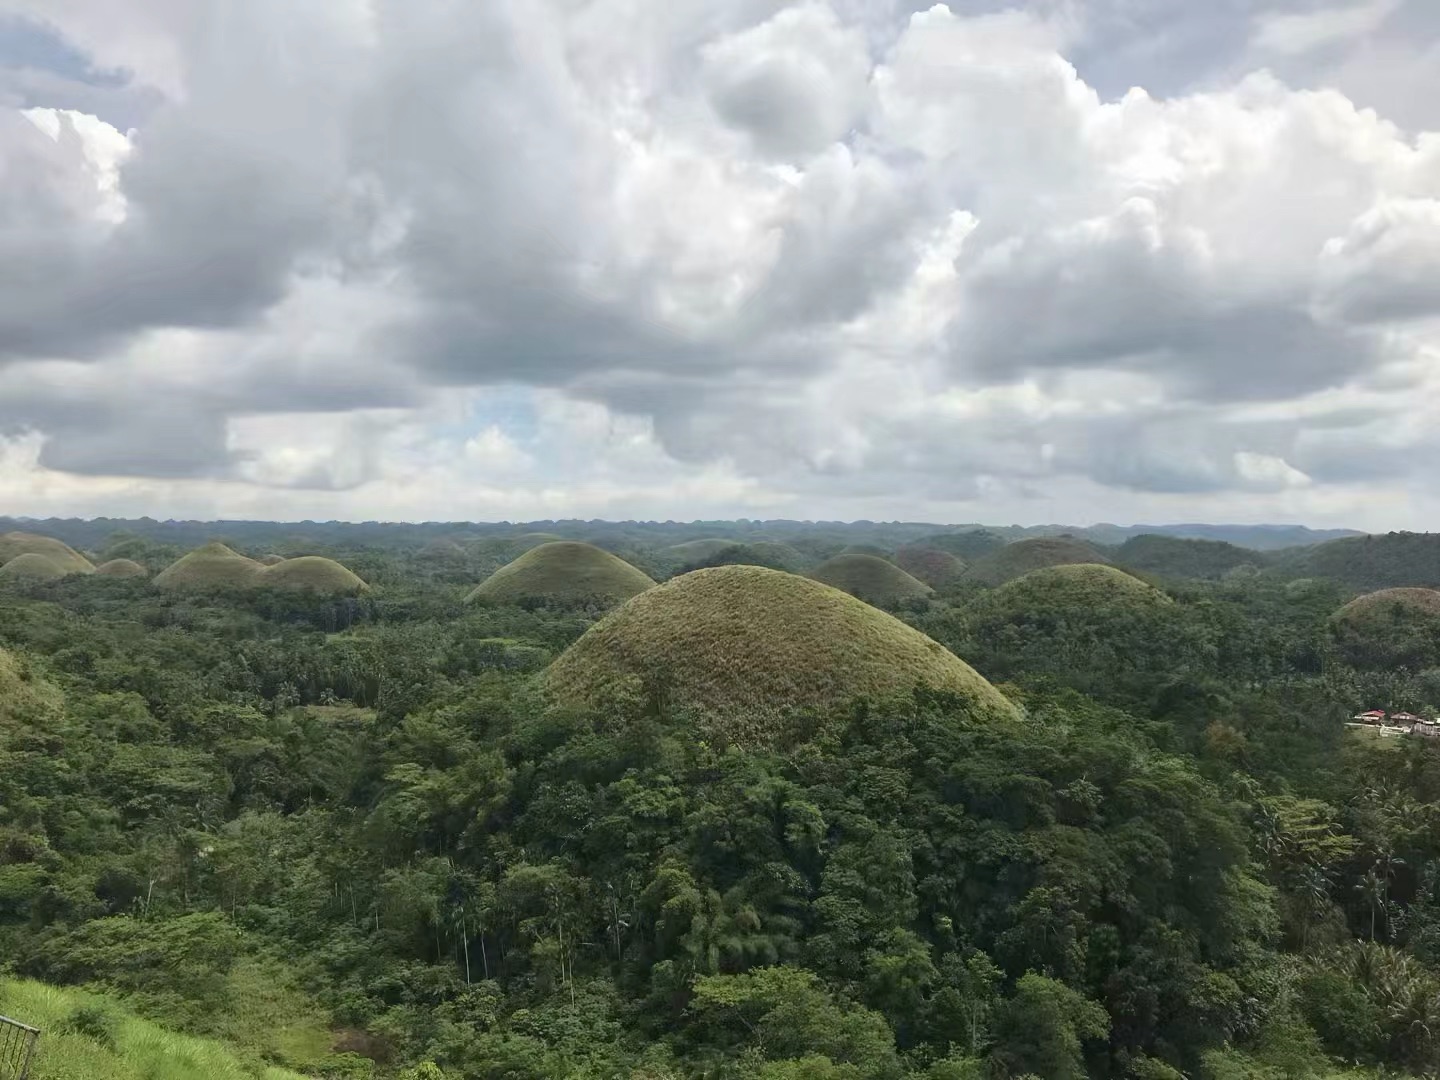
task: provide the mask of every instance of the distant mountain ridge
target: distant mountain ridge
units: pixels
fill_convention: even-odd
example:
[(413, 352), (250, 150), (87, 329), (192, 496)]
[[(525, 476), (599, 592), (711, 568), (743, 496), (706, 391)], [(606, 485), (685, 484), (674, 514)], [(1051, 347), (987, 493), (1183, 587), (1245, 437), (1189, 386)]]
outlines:
[(0, 517), (0, 532), (18, 528), (56, 537), (78, 548), (98, 548), (119, 532), (192, 549), (219, 536), (235, 543), (265, 545), (288, 540), (301, 545), (378, 546), (413, 543), (417, 547), (440, 538), (502, 536), (538, 531), (591, 542), (642, 538), (649, 543), (674, 545), (699, 538), (731, 539), (736, 543), (830, 537), (841, 543), (877, 543), (894, 547), (943, 534), (957, 536), (978, 530), (1008, 542), (1034, 537), (1068, 535), (1093, 544), (1115, 547), (1136, 536), (1148, 534), (1226, 542), (1260, 552), (1306, 546), (1367, 535), (1360, 530), (1336, 529), (1319, 530), (1297, 525), (1275, 524), (1247, 525), (1193, 523), (1125, 526), (1103, 523), (1085, 527), (1051, 524), (1030, 526), (858, 520), (850, 522), (775, 519), (678, 522), (581, 520), (574, 519), (527, 522), (280, 522), (241, 520), (199, 521), (99, 518), (95, 519)]

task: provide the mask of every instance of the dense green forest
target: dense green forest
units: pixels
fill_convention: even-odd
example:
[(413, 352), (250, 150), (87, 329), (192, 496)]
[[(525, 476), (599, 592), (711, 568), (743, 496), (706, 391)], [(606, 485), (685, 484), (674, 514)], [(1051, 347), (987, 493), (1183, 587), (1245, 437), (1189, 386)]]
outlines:
[[(58, 572), (0, 578), (0, 1012), (45, 1028), (38, 1076), (1279, 1079), (1440, 1074), (1440, 740), (1345, 726), (1352, 713), (1440, 708), (1440, 605), (1385, 597), (1345, 607), (1362, 591), (1434, 585), (1439, 536), (1338, 539), (1306, 548), (1249, 552), (1210, 539), (1086, 539), (1097, 562), (996, 558), (1023, 537), (933, 526), (583, 523), (478, 527), (26, 522), (78, 551), (0, 537), (0, 561), (73, 560)], [(983, 569), (901, 589), (876, 552), (942, 551)], [(839, 590), (795, 577), (842, 556)]]

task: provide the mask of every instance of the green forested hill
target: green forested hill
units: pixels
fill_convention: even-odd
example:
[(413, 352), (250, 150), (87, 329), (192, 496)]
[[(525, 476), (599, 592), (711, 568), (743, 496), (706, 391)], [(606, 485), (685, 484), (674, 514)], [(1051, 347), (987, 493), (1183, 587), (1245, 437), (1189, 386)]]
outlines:
[[(372, 587), (353, 598), (271, 589), (189, 591), (98, 574), (0, 588), (0, 1010), (54, 1032), (54, 1076), (300, 1075), (354, 1080), (558, 1077), (876, 1078), (1243, 1078), (1427, 1076), (1440, 1064), (1440, 740), (1348, 730), (1343, 721), (1364, 707), (1430, 713), (1440, 702), (1440, 675), (1421, 664), (1360, 662), (1338, 646), (1332, 619), (1354, 590), (1268, 575), (1150, 585), (1096, 564), (1042, 571), (991, 591), (968, 584), (905, 608), (906, 639), (965, 660), (1017, 707), (1002, 724), (922, 677), (872, 700), (852, 647), (805, 614), (814, 581), (757, 597), (723, 591), (706, 610), (660, 603), (708, 579), (680, 579), (640, 595), (628, 616), (659, 606), (664, 625), (614, 618), (596, 635), (617, 667), (646, 674), (564, 702), (547, 696), (545, 667), (589, 630), (598, 612), (462, 603), (477, 576), (508, 553), (462, 546), (458, 563), (427, 558), (410, 538), (397, 546), (303, 551), (340, 558)], [(738, 739), (666, 682), (666, 641), (758, 718), (788, 709), (784, 740)], [(128, 557), (153, 571), (179, 552), (128, 539)], [(837, 593), (866, 614), (847, 643), (899, 624)], [(736, 583), (793, 579), (768, 570), (703, 571)]]
[(1361, 591), (1398, 587), (1440, 587), (1440, 534), (1401, 532), (1336, 540), (1312, 547), (1293, 549), (1280, 553), (1277, 564), (1283, 572), (1296, 577), (1324, 578)]
[(1265, 559), (1257, 552), (1219, 541), (1177, 538), (1158, 535), (1142, 535), (1128, 540), (1114, 551), (1114, 559), (1121, 567), (1170, 578), (1219, 580), (1227, 573), (1242, 567), (1259, 567), (1264, 565)]

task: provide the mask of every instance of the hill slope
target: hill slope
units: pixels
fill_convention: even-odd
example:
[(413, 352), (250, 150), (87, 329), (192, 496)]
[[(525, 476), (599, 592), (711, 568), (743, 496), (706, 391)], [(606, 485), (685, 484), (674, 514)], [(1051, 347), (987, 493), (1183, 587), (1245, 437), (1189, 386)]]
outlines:
[(969, 666), (934, 641), (896, 619), (830, 586), (794, 575), (758, 567), (732, 566), (695, 571), (641, 594), (591, 628), (550, 666), (544, 681), (555, 701), (574, 706), (600, 706), (618, 686), (657, 696), (671, 708), (691, 714), (731, 740), (746, 745), (783, 743), (793, 732), (786, 718), (795, 712), (824, 711), (860, 698), (907, 694), (920, 684), (950, 691), (970, 701), (976, 715), (1013, 717), (1015, 708)]
[(896, 565), (918, 580), (934, 588), (940, 588), (962, 577), (966, 569), (966, 563), (956, 555), (944, 550), (915, 545), (898, 548), (893, 561)]
[(869, 554), (841, 554), (827, 561), (813, 571), (809, 576), (878, 607), (889, 607), (906, 600), (923, 599), (931, 595), (932, 589), (885, 559)]
[(1372, 590), (1411, 586), (1440, 587), (1440, 534), (1403, 532), (1342, 539), (1279, 554), (1279, 564), (1282, 570), (1292, 576), (1325, 578), (1357, 589)]
[(1422, 588), (1393, 588), (1361, 596), (1342, 607), (1332, 618), (1331, 628), (1339, 653), (1349, 664), (1364, 668), (1391, 669), (1401, 668), (1420, 669), (1440, 663), (1440, 592)]
[(966, 579), (990, 586), (997, 586), (1034, 570), (1049, 566), (1069, 564), (1107, 564), (1108, 560), (1088, 544), (1068, 537), (1043, 537), (1018, 541), (990, 553), (972, 565), (965, 575)]
[(1221, 541), (1190, 539), (1153, 534), (1148, 534), (1128, 539), (1115, 553), (1115, 562), (1126, 568), (1172, 578), (1219, 580), (1228, 572), (1242, 566), (1261, 566), (1264, 560), (1258, 553)]
[(96, 568), (96, 574), (107, 577), (128, 578), (140, 578), (148, 576), (148, 572), (144, 566), (132, 560), (123, 558), (111, 560), (102, 564)]
[(32, 1080), (221, 1080), (306, 1080), (301, 1074), (245, 1060), (220, 1042), (176, 1034), (124, 1010), (117, 1002), (99, 995), (27, 981), (0, 980), (0, 1012), (42, 1029), (31, 1074)]
[(586, 543), (560, 541), (542, 544), (526, 552), (494, 573), (467, 596), (465, 601), (495, 604), (522, 604), (538, 603), (559, 606), (582, 606), (592, 603), (611, 603), (625, 600), (656, 584), (648, 576), (616, 556)]

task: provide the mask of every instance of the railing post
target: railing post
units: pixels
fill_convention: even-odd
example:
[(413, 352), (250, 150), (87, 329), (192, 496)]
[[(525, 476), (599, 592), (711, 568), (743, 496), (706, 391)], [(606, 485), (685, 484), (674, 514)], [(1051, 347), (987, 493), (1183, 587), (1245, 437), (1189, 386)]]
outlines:
[(0, 1016), (0, 1080), (28, 1080), (36, 1052), (40, 1031), (22, 1023)]

